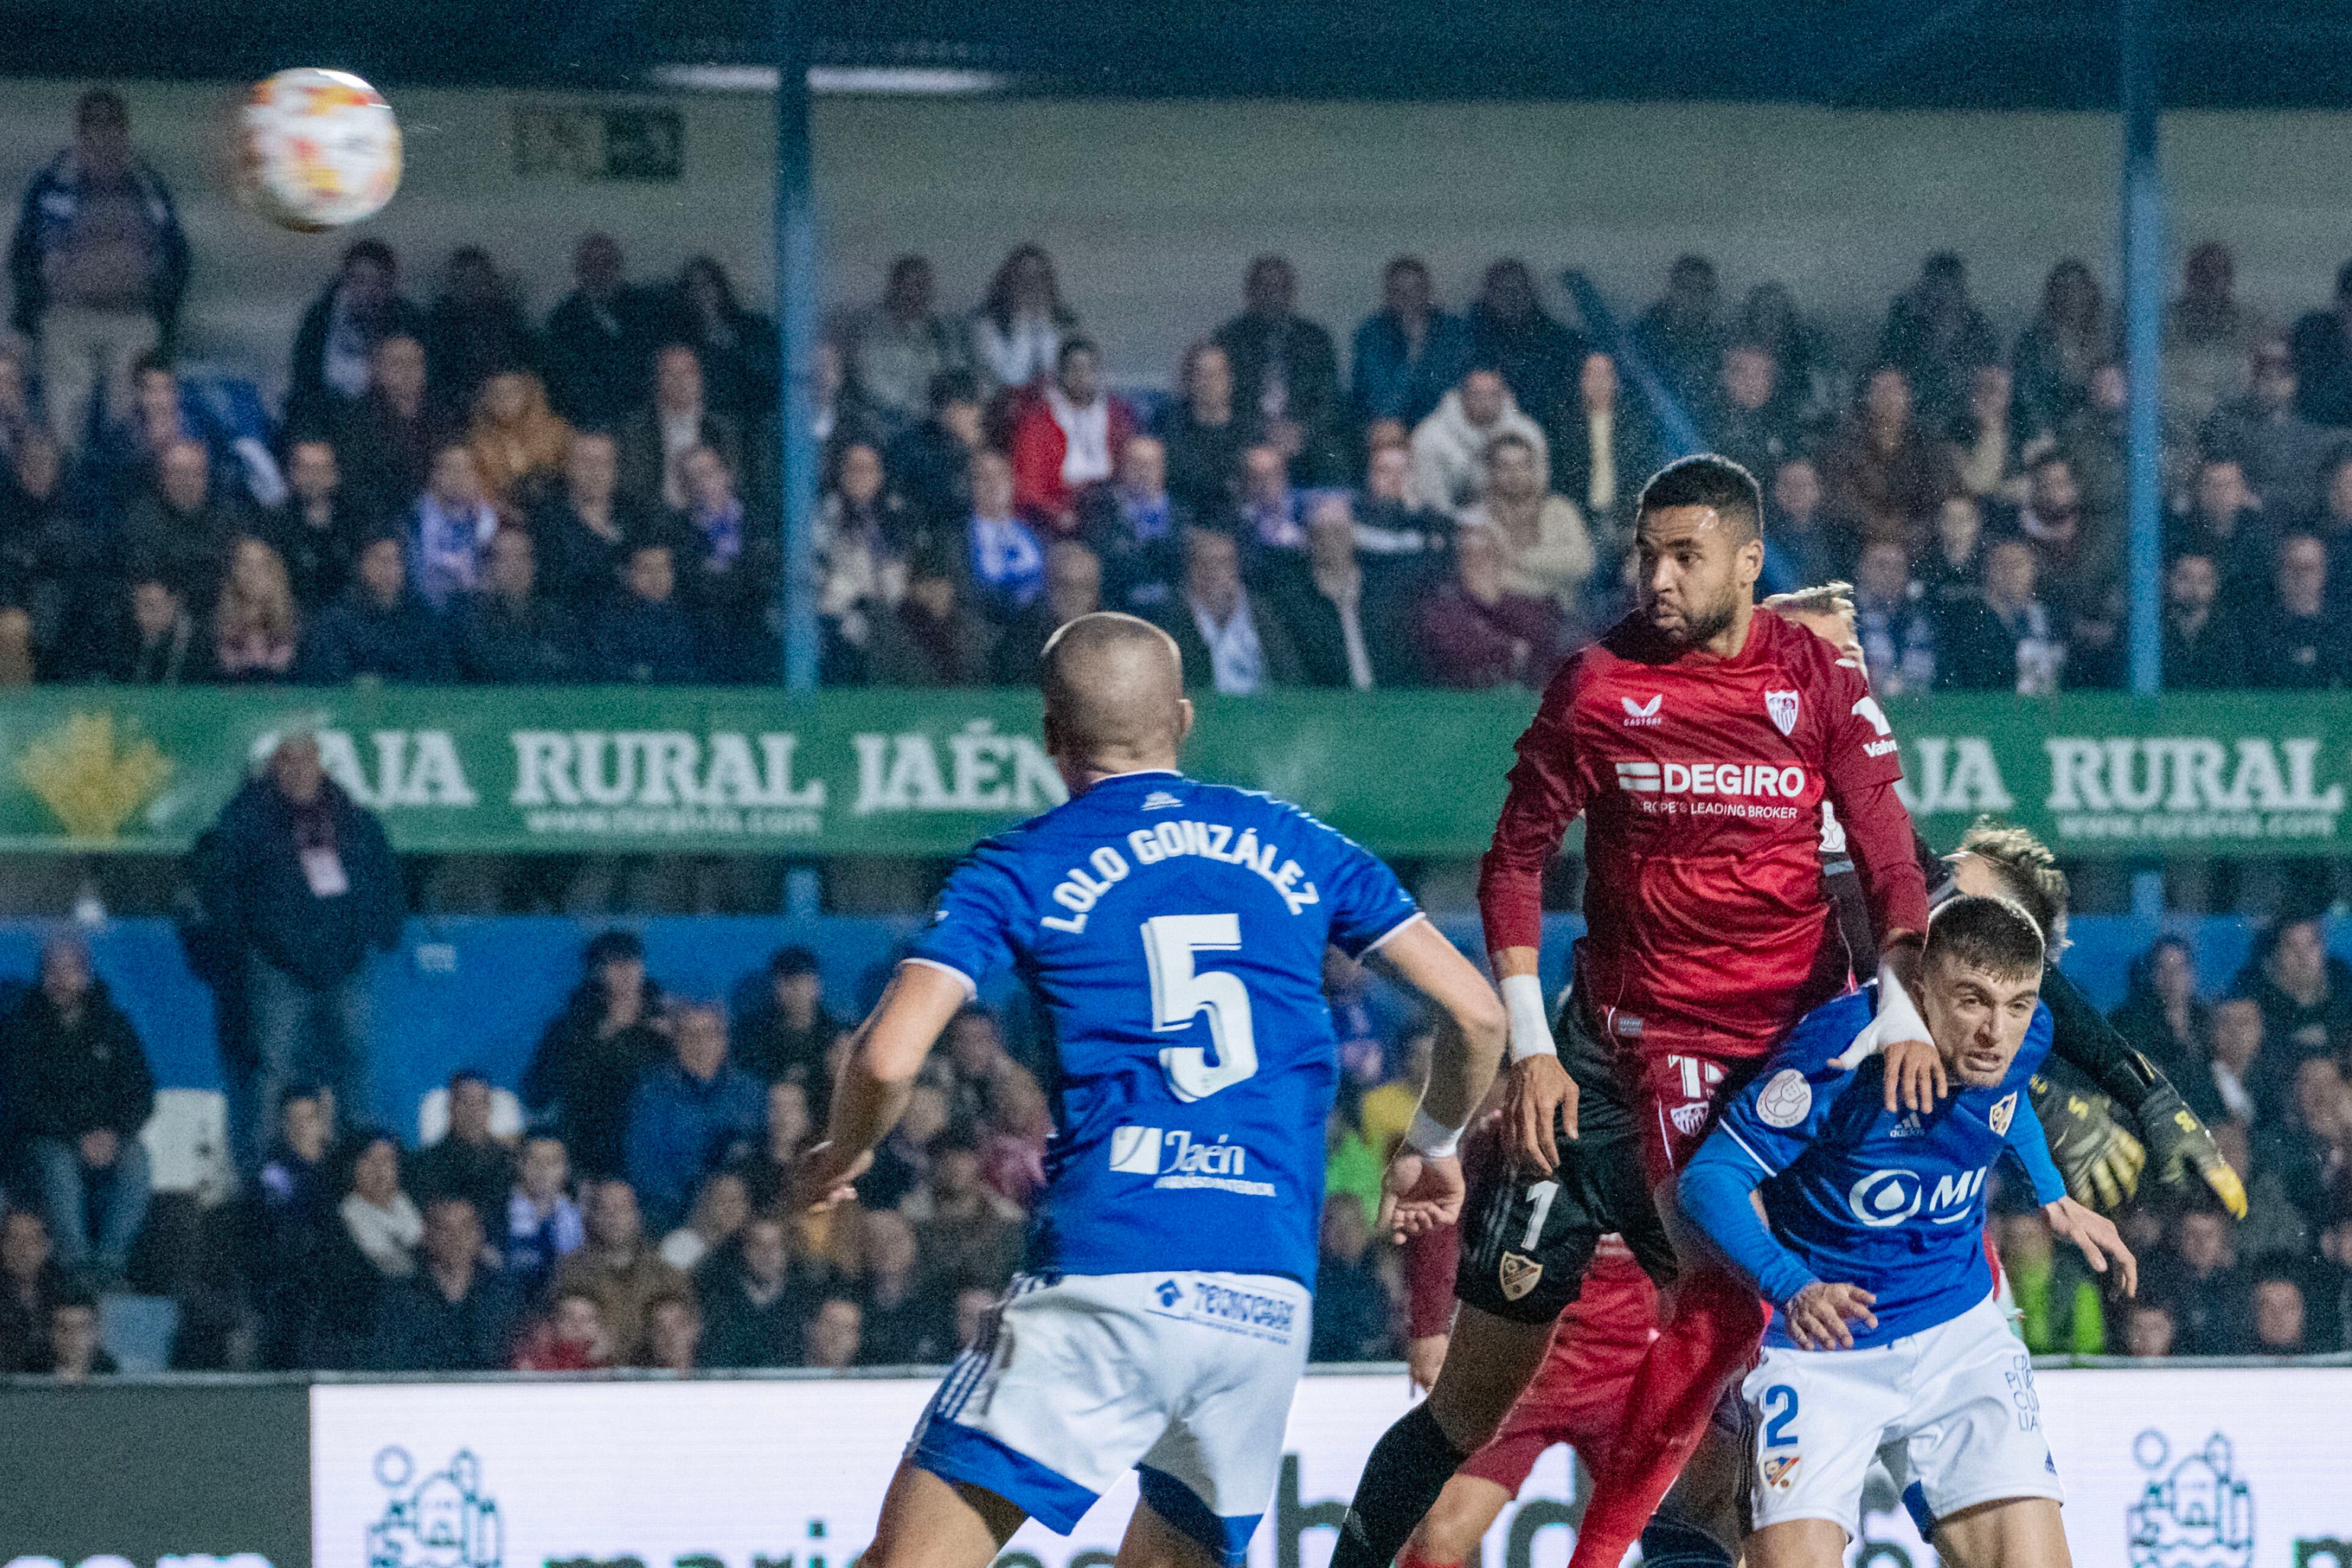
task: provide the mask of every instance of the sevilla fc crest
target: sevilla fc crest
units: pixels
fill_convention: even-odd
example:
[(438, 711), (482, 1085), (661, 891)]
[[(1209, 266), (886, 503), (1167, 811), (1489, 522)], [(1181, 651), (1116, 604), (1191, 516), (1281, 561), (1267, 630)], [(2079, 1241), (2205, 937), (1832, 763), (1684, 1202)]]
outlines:
[(1793, 690), (1777, 691), (1768, 690), (1763, 694), (1768, 715), (1774, 725), (1785, 737), (1792, 733), (1800, 711), (1800, 692)]
[(1517, 1301), (1528, 1295), (1539, 1281), (1544, 1272), (1544, 1264), (1517, 1253), (1506, 1251), (1501, 1257), (1498, 1281), (1505, 1300)]
[(1996, 1136), (2005, 1136), (2011, 1124), (2018, 1098), (2017, 1092), (2012, 1092), (1993, 1104), (1988, 1118), (1990, 1130)]

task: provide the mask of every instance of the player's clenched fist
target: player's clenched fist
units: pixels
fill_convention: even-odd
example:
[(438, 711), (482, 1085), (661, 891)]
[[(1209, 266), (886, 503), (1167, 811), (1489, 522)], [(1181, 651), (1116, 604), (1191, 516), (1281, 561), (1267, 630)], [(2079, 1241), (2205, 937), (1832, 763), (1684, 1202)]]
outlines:
[(1847, 1325), (1850, 1321), (1875, 1329), (1874, 1294), (1850, 1284), (1816, 1281), (1802, 1288), (1782, 1309), (1790, 1336), (1803, 1351), (1825, 1351), (1853, 1348), (1854, 1340)]
[(1578, 1087), (1555, 1053), (1544, 1052), (1516, 1061), (1508, 1070), (1503, 1121), (1512, 1138), (1515, 1153), (1521, 1163), (1547, 1175), (1559, 1166), (1559, 1135), (1574, 1141), (1578, 1134)]

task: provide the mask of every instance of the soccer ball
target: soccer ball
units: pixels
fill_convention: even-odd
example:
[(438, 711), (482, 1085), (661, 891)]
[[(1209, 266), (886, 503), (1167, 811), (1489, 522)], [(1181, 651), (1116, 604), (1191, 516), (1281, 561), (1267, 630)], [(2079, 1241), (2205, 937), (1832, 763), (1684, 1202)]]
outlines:
[(403, 145), (397, 121), (387, 101), (358, 76), (335, 70), (303, 67), (281, 71), (252, 87), (240, 119), (241, 185), (247, 201), (272, 222), (298, 232), (315, 233), (359, 222), (383, 208), (398, 188)]

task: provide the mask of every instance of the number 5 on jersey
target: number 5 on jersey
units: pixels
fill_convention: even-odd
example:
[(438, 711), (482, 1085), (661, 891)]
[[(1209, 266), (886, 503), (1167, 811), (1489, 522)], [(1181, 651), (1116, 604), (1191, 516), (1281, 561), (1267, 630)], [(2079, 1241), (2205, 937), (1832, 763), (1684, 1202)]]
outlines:
[(1237, 914), (1158, 915), (1144, 922), (1140, 929), (1149, 968), (1155, 1033), (1186, 1030), (1205, 1010), (1215, 1055), (1199, 1046), (1169, 1046), (1160, 1051), (1160, 1061), (1171, 1090), (1181, 1101), (1195, 1103), (1253, 1076), (1257, 1069), (1251, 1004), (1241, 977), (1224, 970), (1195, 970), (1195, 954), (1238, 951), (1242, 945)]

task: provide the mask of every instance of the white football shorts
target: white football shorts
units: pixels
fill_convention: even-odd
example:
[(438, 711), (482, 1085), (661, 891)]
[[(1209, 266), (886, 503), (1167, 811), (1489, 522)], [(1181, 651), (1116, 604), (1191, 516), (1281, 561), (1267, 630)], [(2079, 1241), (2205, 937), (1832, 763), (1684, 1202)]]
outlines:
[(1883, 1459), (1924, 1534), (1935, 1521), (1986, 1501), (2025, 1497), (2064, 1499), (2041, 1420), (2030, 1355), (1990, 1297), (1957, 1318), (1881, 1346), (1820, 1353), (1770, 1345), (1740, 1388), (1754, 1427), (1752, 1488), (1755, 1529), (1798, 1518), (1829, 1520), (1857, 1539), (1865, 1474), (1874, 1458)]
[(1225, 1563), (1239, 1565), (1278, 1479), (1288, 1411), (1307, 1355), (1311, 1294), (1296, 1281), (1268, 1275), (1182, 1272), (1015, 1277), (978, 1345), (959, 1356), (919, 1425), (907, 1454), (910, 1463), (950, 1481), (977, 1485), (1010, 1500), (1057, 1532), (1070, 1532), (1097, 1499), (1131, 1468), (1138, 1470), (1143, 1500)]

